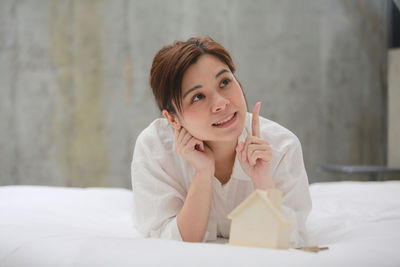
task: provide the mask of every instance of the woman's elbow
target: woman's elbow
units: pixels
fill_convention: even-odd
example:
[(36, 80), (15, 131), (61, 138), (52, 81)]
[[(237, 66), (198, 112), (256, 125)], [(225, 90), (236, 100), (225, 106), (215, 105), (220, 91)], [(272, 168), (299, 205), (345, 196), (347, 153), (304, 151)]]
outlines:
[(189, 234), (182, 235), (182, 240), (185, 242), (203, 242), (205, 233), (201, 234), (193, 233), (187, 233)]

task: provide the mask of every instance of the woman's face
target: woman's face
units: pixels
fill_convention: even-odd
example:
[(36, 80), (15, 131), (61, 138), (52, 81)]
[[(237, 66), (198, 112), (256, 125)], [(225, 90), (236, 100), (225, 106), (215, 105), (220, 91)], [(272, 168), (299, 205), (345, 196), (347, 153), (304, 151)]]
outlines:
[(241, 87), (227, 65), (214, 56), (207, 54), (200, 56), (197, 62), (189, 67), (184, 74), (182, 81), (182, 110), (179, 119), (181, 125), (195, 137), (204, 141), (230, 141), (237, 140), (243, 130), (247, 109), (245, 99)]

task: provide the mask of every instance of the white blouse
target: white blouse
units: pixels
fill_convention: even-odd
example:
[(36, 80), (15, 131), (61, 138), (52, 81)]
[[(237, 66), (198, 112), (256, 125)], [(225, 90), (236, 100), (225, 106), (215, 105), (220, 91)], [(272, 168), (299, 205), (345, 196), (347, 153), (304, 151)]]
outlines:
[[(174, 130), (163, 117), (152, 122), (138, 137), (135, 146), (131, 168), (132, 183), (134, 204), (134, 225), (146, 237), (150, 237), (182, 240), (178, 227), (176, 217), (183, 205), (193, 177), (195, 173), (195, 168), (180, 156), (174, 152)], [(290, 210), (297, 224), (292, 230), (291, 241), (293, 246), (307, 246), (305, 222), (312, 206), (308, 185), (308, 180), (304, 165), (300, 141), (293, 133), (276, 123), (260, 116), (260, 137), (269, 142), (272, 152), (271, 172), (277, 188), (283, 191), (283, 205)], [(204, 241), (214, 241), (219, 237), (229, 238), (230, 221), (226, 216), (255, 190), (251, 179), (242, 169), (236, 156), (230, 181), (223, 185), (214, 176), (211, 210), (207, 230)], [(238, 140), (243, 142), (251, 131), (252, 113), (247, 113), (244, 130)]]

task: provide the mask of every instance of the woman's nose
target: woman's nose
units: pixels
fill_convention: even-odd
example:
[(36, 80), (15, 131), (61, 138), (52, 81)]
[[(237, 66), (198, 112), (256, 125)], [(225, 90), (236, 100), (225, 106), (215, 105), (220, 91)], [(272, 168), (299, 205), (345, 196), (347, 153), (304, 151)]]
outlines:
[(214, 103), (212, 109), (213, 112), (218, 112), (224, 110), (226, 107), (230, 102), (228, 99), (220, 95), (217, 95)]

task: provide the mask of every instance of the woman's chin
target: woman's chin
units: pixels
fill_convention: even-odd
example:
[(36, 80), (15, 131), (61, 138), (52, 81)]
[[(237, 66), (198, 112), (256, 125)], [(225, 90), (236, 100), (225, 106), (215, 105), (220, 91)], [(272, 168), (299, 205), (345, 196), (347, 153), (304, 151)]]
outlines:
[(227, 142), (230, 141), (237, 141), (238, 139), (241, 135), (243, 131), (244, 124), (243, 122), (242, 127), (236, 127), (233, 129), (232, 129), (229, 131), (219, 134), (218, 134), (213, 138), (213, 141)]

